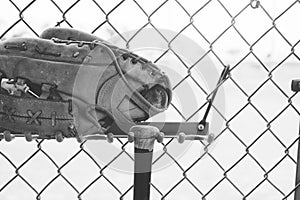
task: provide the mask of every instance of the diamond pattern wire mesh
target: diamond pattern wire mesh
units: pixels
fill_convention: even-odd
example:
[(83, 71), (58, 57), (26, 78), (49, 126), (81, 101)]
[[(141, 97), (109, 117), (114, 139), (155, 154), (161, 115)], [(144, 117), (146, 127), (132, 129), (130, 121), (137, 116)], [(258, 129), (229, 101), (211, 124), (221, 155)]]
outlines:
[[(236, 1), (218, 0), (200, 1), (190, 6), (185, 1), (177, 0), (156, 1), (150, 4), (135, 0), (112, 1), (80, 0), (64, 2), (60, 0), (39, 0), (25, 1), (9, 0), (1, 2), (0, 13), (10, 13), (0, 17), (0, 38), (23, 36), (38, 36), (44, 28), (54, 26), (72, 27), (85, 30), (105, 38), (117, 34), (129, 48), (134, 37), (127, 39), (120, 33), (125, 29), (138, 29), (137, 33), (147, 27), (153, 28), (163, 37), (156, 24), (160, 20), (162, 28), (170, 24), (178, 33), (174, 38), (165, 39), (168, 45), (167, 52), (174, 54), (180, 63), (188, 72), (174, 87), (174, 91), (188, 80), (192, 80), (200, 90), (201, 94), (206, 96), (210, 93), (204, 87), (197, 83), (192, 70), (196, 64), (188, 66), (170, 45), (178, 36), (190, 29), (200, 38), (206, 48), (206, 53), (199, 57), (198, 63), (208, 56), (213, 57), (220, 69), (230, 64), (231, 68), (230, 77), (224, 82), (224, 89), (232, 91), (227, 97), (230, 105), (226, 114), (220, 114), (224, 121), (224, 129), (218, 134), (213, 151), (206, 151), (200, 155), (196, 152), (204, 145), (198, 142), (178, 160), (168, 149), (173, 145), (180, 145), (170, 139), (161, 146), (163, 153), (154, 160), (154, 165), (164, 159), (171, 161), (172, 165), (153, 174), (151, 197), (155, 199), (293, 199), (295, 187), (296, 154), (299, 137), (297, 131), (300, 106), (299, 97), (288, 89), (291, 78), (299, 78), (300, 72), (296, 67), (300, 61), (299, 50), (300, 34), (295, 38), (299, 30), (280, 24), (292, 24), (285, 18), (290, 15), (296, 19), (295, 13), (299, 13), (300, 1), (285, 1), (283, 6), (273, 12), (267, 1)], [(120, 173), (110, 169), (112, 165), (122, 158), (133, 164), (133, 160), (129, 152), (132, 147), (124, 140), (119, 138), (113, 143), (120, 148), (115, 156), (105, 163), (99, 163), (83, 144), (78, 145), (75, 141), (65, 141), (61, 144), (51, 141), (37, 141), (33, 143), (26, 143), (20, 138), (11, 143), (0, 142), (0, 199), (54, 199), (97, 199), (132, 199), (133, 178), (132, 174)], [(277, 38), (281, 52), (272, 61), (263, 56), (262, 49), (266, 48), (265, 39), (272, 36)], [(172, 103), (172, 108), (186, 121), (193, 121), (205, 107), (206, 103), (192, 113), (183, 113)], [(222, 47), (224, 41), (228, 47), (234, 46), (241, 50), (238, 55), (232, 54), (226, 57), (226, 52)], [(229, 19), (228, 24), (219, 22), (219, 18), (207, 18), (207, 13), (220, 12), (224, 18)], [(209, 27), (203, 28), (201, 24), (210, 20), (215, 29), (209, 33)], [(226, 41), (226, 34), (235, 34), (235, 40)], [(247, 25), (252, 27), (251, 34), (247, 33)], [(175, 22), (169, 19), (174, 15), (178, 17)], [(156, 61), (163, 59), (165, 52), (156, 59)], [(171, 13), (170, 4), (176, 10)], [(251, 68), (257, 71), (251, 76)], [(122, 27), (123, 22), (129, 27)], [(134, 11), (133, 15), (126, 14)], [(230, 4), (237, 4), (233, 8)], [(259, 16), (259, 22), (255, 17)]]

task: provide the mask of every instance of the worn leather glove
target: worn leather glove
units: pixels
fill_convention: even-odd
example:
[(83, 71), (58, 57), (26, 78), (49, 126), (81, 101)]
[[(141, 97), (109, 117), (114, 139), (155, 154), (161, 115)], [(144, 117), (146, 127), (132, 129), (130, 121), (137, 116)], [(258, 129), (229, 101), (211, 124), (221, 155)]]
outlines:
[(169, 106), (171, 99), (171, 88), (169, 79), (162, 71), (149, 61), (134, 54), (124, 49), (119, 48), (97, 37), (74, 29), (58, 28), (50, 28), (43, 32), (40, 38), (15, 38), (0, 42), (0, 78), (1, 82), (0, 97), (0, 132), (25, 135), (31, 138), (33, 134), (38, 138), (48, 139), (60, 137), (75, 137), (81, 139), (88, 135), (104, 134), (114, 123), (126, 133), (137, 122), (145, 120), (152, 116), (164, 111)]

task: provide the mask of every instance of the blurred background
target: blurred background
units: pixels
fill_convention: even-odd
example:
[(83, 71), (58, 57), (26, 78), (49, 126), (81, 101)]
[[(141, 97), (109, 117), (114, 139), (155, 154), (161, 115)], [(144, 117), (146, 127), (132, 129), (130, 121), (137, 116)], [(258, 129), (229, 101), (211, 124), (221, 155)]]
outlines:
[[(291, 79), (300, 79), (299, 57), (300, 53), (300, 25), (300, 2), (292, 0), (263, 0), (259, 1), (243, 0), (158, 0), (154, 1), (146, 0), (68, 0), (2, 0), (0, 6), (0, 39), (4, 40), (13, 37), (38, 37), (44, 29), (57, 26), (64, 27), (71, 27), (92, 33), (121, 47), (130, 49), (140, 31), (148, 28), (156, 30), (165, 48), (158, 51), (152, 49), (139, 52), (145, 57), (161, 66), (164, 70), (169, 72), (175, 97), (169, 110), (163, 116), (158, 116), (156, 120), (163, 119), (167, 121), (199, 121), (206, 107), (206, 99), (212, 90), (207, 84), (207, 79), (214, 78), (229, 64), (231, 70), (230, 76), (222, 86), (222, 92), (216, 97), (222, 99), (221, 108), (214, 106), (214, 112), (219, 124), (213, 133), (218, 136), (212, 147), (207, 150), (203, 142), (195, 141), (182, 146), (174, 139), (168, 139), (161, 145), (155, 145), (154, 169), (156, 169), (152, 176), (151, 198), (177, 200), (192, 199), (221, 200), (251, 199), (256, 200), (294, 199), (297, 154), (299, 131), (300, 97), (290, 90)], [(61, 143), (40, 140), (29, 143), (19, 138), (9, 143), (4, 141), (0, 142), (0, 200), (31, 199), (132, 199), (133, 174), (121, 168), (124, 163), (133, 169), (132, 151), (134, 146), (121, 138), (109, 144), (105, 141), (97, 141), (91, 145), (97, 149), (91, 149), (85, 144), (80, 144), (74, 139), (65, 140)], [(197, 59), (192, 61), (181, 57), (172, 46), (180, 35), (187, 38), (202, 48)], [(203, 74), (201, 70), (207, 63), (216, 70), (217, 74)], [(169, 30), (176, 34), (165, 38), (161, 29)], [(188, 43), (181, 43), (180, 48), (184, 50), (191, 48)], [(214, 118), (210, 116), (211, 124), (214, 128)], [(177, 154), (178, 149), (183, 150), (181, 154)], [(145, 37), (145, 42), (152, 39)]]

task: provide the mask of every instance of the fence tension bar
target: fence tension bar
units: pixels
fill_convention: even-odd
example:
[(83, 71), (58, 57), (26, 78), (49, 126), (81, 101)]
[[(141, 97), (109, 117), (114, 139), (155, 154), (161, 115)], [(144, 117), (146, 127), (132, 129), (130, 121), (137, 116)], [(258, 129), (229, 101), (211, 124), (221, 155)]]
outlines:
[(223, 82), (224, 82), (228, 75), (230, 71), (230, 67), (229, 65), (225, 67), (222, 72), (220, 76), (215, 89), (212, 94), (210, 99), (208, 101), (208, 105), (204, 115), (202, 119), (199, 123), (199, 125), (201, 125), (204, 130), (207, 124), (206, 120), (208, 116), (210, 110), (213, 104), (213, 102), (217, 93), (219, 88)]

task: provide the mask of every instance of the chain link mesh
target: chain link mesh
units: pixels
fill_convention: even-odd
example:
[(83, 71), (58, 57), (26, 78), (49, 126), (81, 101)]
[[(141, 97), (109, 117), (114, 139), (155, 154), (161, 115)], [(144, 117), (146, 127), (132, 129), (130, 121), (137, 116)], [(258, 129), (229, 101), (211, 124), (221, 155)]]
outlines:
[[(285, 1), (281, 7), (275, 9), (266, 1), (253, 0), (232, 2), (225, 0), (216, 0), (200, 1), (188, 7), (186, 1), (176, 0), (156, 1), (151, 4), (135, 0), (111, 1), (80, 0), (63, 2), (59, 0), (36, 0), (28, 1), (7, 0), (1, 2), (0, 12), (6, 10), (5, 15), (0, 17), (0, 39), (21, 36), (37, 37), (47, 27), (60, 26), (78, 28), (105, 38), (111, 35), (118, 35), (128, 48), (135, 35), (126, 39), (120, 32), (130, 29), (138, 29), (137, 33), (147, 27), (155, 28), (160, 35), (159, 28), (168, 28), (169, 23), (179, 33), (173, 38), (164, 38), (169, 48), (165, 51), (176, 55), (180, 66), (187, 69), (187, 73), (174, 87), (174, 92), (190, 78), (199, 89), (199, 95), (209, 95), (204, 86), (199, 84), (194, 76), (192, 68), (197, 64), (187, 65), (170, 45), (181, 34), (188, 34), (190, 29), (206, 48), (205, 54), (199, 57), (198, 64), (207, 56), (213, 57), (221, 71), (227, 65), (231, 66), (230, 76), (223, 85), (226, 92), (231, 91), (227, 97), (228, 105), (228, 113), (219, 113), (225, 124), (216, 139), (217, 143), (212, 151), (206, 151), (202, 154), (196, 153), (203, 144), (197, 142), (179, 159), (168, 151), (171, 145), (178, 145), (173, 138), (162, 144), (163, 153), (154, 159), (153, 166), (165, 159), (173, 164), (153, 174), (151, 195), (153, 199), (294, 199), (297, 149), (298, 144), (299, 97), (288, 88), (292, 78), (299, 78), (300, 72), (297, 68), (300, 61), (299, 50), (300, 35), (298, 29), (290, 26), (298, 26), (285, 18), (289, 16), (296, 19), (295, 12), (299, 13), (300, 1)], [(105, 163), (99, 163), (84, 145), (71, 141), (64, 141), (62, 145), (52, 141), (40, 140), (29, 144), (19, 138), (11, 143), (0, 142), (0, 199), (64, 199), (68, 198), (79, 199), (132, 199), (133, 185), (133, 174), (122, 173), (109, 169), (112, 164), (124, 159), (133, 164), (133, 159), (129, 152), (132, 148), (125, 139), (118, 138), (114, 143), (120, 150), (115, 156)], [(171, 109), (175, 110), (184, 121), (196, 121), (199, 113), (205, 109), (206, 103), (190, 113), (184, 113), (173, 103)], [(222, 23), (220, 19), (209, 18), (213, 12), (220, 12), (228, 24)], [(216, 28), (211, 33), (200, 24), (207, 22)], [(226, 34), (234, 34), (236, 39), (228, 41)], [(267, 56), (264, 50), (271, 45), (271, 52)], [(164, 58), (165, 52), (157, 58), (155, 63)], [(280, 52), (272, 57), (275, 48)], [(251, 27), (251, 33), (247, 32), (246, 26)], [(172, 13), (169, 5), (175, 9)], [(176, 20), (169, 19), (177, 15)], [(163, 24), (157, 27), (157, 21)], [(128, 12), (135, 13), (129, 16)], [(264, 41), (268, 38), (269, 43)], [(276, 41), (277, 46), (273, 46)]]

